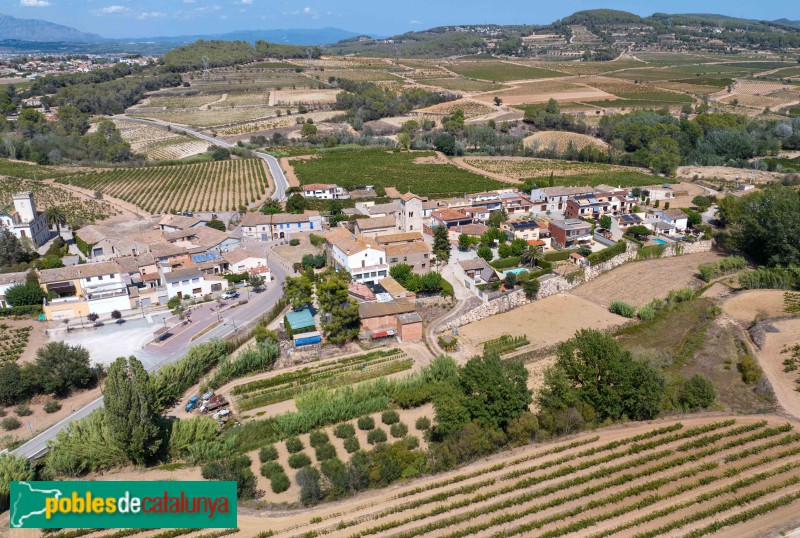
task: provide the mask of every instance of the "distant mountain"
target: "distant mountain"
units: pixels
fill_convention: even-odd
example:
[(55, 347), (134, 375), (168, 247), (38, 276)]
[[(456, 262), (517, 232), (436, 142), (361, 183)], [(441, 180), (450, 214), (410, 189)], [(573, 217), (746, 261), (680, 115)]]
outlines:
[(782, 18), (774, 21), (773, 22), (784, 25), (799, 26), (800, 26), (800, 20), (790, 20), (786, 18)]
[(131, 41), (165, 43), (184, 44), (190, 43), (199, 39), (210, 40), (243, 41), (254, 43), (260, 39), (271, 43), (295, 45), (321, 45), (333, 43), (363, 35), (337, 28), (327, 27), (319, 29), (285, 29), (251, 30), (238, 31), (220, 34), (200, 35), (166, 36), (147, 38), (132, 38), (118, 41)]
[(96, 34), (86, 33), (70, 27), (36, 19), (20, 19), (8, 15), (0, 14), (0, 40), (21, 40), (35, 42), (92, 42), (104, 39)]

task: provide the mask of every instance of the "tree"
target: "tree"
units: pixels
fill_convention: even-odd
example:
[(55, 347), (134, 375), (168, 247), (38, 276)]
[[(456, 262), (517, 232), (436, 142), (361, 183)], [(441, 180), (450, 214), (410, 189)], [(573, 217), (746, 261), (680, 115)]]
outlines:
[(515, 361), (502, 361), (497, 355), (490, 354), (480, 357), (474, 357), (467, 362), (459, 376), (462, 389), (465, 396), (465, 404), (471, 419), (486, 427), (505, 428), (510, 421), (518, 417), (526, 410), (531, 402), (531, 392), (527, 387), (528, 372), (522, 363)]
[(503, 208), (498, 210), (492, 211), (487, 221), (487, 225), (493, 228), (499, 229), (502, 224), (508, 220), (508, 215), (505, 209)]
[(442, 125), (445, 130), (451, 132), (459, 132), (464, 129), (465, 117), (463, 109), (456, 107), (450, 115), (443, 118)]
[(91, 312), (86, 316), (88, 321), (95, 323), (99, 320), (99, 316), (97, 313)]
[(600, 217), (599, 222), (600, 227), (606, 229), (610, 229), (612, 224), (612, 220), (610, 216), (608, 215), (604, 215)]
[(35, 470), (27, 458), (20, 456), (16, 456), (10, 453), (0, 454), (0, 509), (7, 510), (9, 506), (10, 482), (15, 481), (29, 481), (34, 479), (35, 475)]
[(632, 226), (627, 229), (627, 233), (633, 236), (638, 238), (643, 237), (645, 238), (652, 235), (652, 231), (646, 227), (642, 225), (635, 225), (637, 226)]
[(213, 219), (208, 221), (207, 220), (206, 226), (210, 228), (218, 230), (224, 232), (226, 231), (225, 223), (218, 219)]
[(12, 265), (28, 261), (29, 257), (23, 248), (18, 238), (7, 228), (0, 226), (0, 267)]
[(681, 159), (679, 146), (677, 141), (674, 138), (666, 137), (657, 137), (648, 144), (649, 156), (648, 164), (654, 173), (660, 173), (669, 176), (674, 176)]
[(725, 218), (731, 220), (734, 227), (732, 233), (739, 248), (754, 259), (757, 263), (773, 266), (779, 265), (786, 266), (800, 264), (800, 193), (791, 187), (776, 187), (744, 196), (735, 207), (725, 207)]
[(506, 273), (506, 276), (504, 280), (504, 283), (507, 289), (513, 289), (517, 283), (517, 276), (515, 273), (509, 272), (510, 273)]
[(459, 235), (458, 242), (458, 246), (459, 250), (464, 251), (469, 250), (474, 243), (473, 237), (463, 233)]
[(252, 287), (254, 291), (258, 291), (265, 285), (266, 281), (265, 277), (254, 273), (248, 276), (248, 285)]
[(702, 408), (708, 408), (714, 401), (716, 397), (716, 391), (712, 382), (707, 378), (700, 374), (694, 374), (691, 378), (684, 383), (679, 394), (679, 400), (684, 409), (691, 411)]
[(477, 250), (477, 255), (485, 260), (489, 263), (493, 258), (493, 254), (491, 248), (485, 245), (482, 245)]
[(265, 214), (272, 214), (281, 213), (283, 210), (279, 201), (270, 198), (263, 203), (260, 209), (261, 212)]
[(61, 231), (61, 226), (66, 225), (67, 221), (67, 217), (65, 212), (62, 207), (58, 206), (50, 206), (45, 211), (46, 220), (49, 226), (51, 227), (55, 226), (58, 234), (60, 235)]
[(307, 139), (313, 138), (317, 135), (318, 129), (315, 125), (308, 123), (304, 123), (301, 129), (301, 134), (302, 138)]
[(27, 380), (23, 378), (19, 365), (15, 362), (5, 362), (0, 367), (0, 405), (5, 406), (15, 405), (20, 402), (30, 397), (31, 389)]
[(711, 199), (706, 196), (699, 195), (692, 198), (692, 204), (701, 212), (705, 212), (712, 204)]
[(445, 264), (449, 262), (451, 246), (450, 243), (448, 229), (443, 226), (438, 226), (434, 228), (434, 235), (433, 252), (437, 259), (438, 260), (444, 262)]
[(88, 388), (94, 385), (98, 379), (98, 372), (90, 366), (89, 352), (81, 346), (72, 346), (60, 341), (54, 341), (46, 344), (37, 350), (34, 363), (25, 366), (23, 370), (23, 377), (28, 378), (28, 382), (39, 392), (50, 393), (60, 397), (66, 396), (73, 390)]
[(691, 209), (686, 208), (682, 208), (682, 210), (687, 216), (687, 224), (689, 228), (693, 228), (698, 226), (702, 221), (702, 216), (698, 212)]
[(342, 344), (357, 337), (360, 329), (360, 320), (358, 303), (349, 297), (347, 283), (336, 277), (332, 277), (317, 286), (317, 297), (323, 317), (322, 327), (328, 341), (335, 344)]
[(499, 96), (495, 96), (493, 101), (494, 101), (495, 106), (501, 106), (503, 101), (502, 100)]
[(445, 438), (462, 429), (470, 421), (470, 414), (467, 408), (466, 397), (460, 388), (450, 383), (440, 383), (433, 392), (433, 403), (435, 411), (436, 424), (433, 430), (437, 438), (441, 439)]
[(211, 156), (213, 161), (221, 161), (230, 159), (231, 153), (228, 149), (218, 146), (214, 146), (211, 150)]
[(408, 132), (400, 132), (397, 136), (397, 144), (400, 149), (405, 150), (409, 150), (411, 142), (411, 138)]
[(558, 345), (556, 353), (556, 365), (545, 374), (545, 385), (540, 393), (539, 404), (542, 409), (563, 410), (581, 404), (588, 407), (600, 422), (608, 418), (617, 420), (625, 416), (634, 420), (649, 419), (658, 414), (665, 386), (663, 376), (647, 362), (634, 360), (629, 352), (623, 349), (611, 335), (595, 330), (584, 329), (577, 332), (575, 337)]
[(290, 303), (295, 310), (299, 309), (313, 302), (313, 283), (304, 275), (297, 277), (286, 277), (284, 284), (284, 296)]
[(142, 464), (150, 460), (157, 453), (161, 443), (161, 434), (158, 424), (157, 398), (150, 378), (139, 360), (132, 356), (128, 358), (120, 357), (109, 366), (108, 373), (103, 390), (103, 399), (110, 437), (120, 446), (132, 462)]
[(408, 280), (413, 274), (413, 271), (411, 266), (405, 263), (398, 263), (390, 268), (389, 272), (390, 276), (403, 286), (405, 287)]
[(41, 305), (46, 296), (44, 292), (39, 286), (25, 283), (13, 286), (6, 291), (5, 298), (7, 303), (14, 306)]
[(294, 194), (290, 196), (286, 203), (286, 211), (290, 213), (297, 214), (302, 214), (307, 207), (307, 201), (303, 195), (299, 194)]
[(535, 265), (539, 252), (538, 247), (531, 245), (527, 245), (523, 250), (520, 256), (520, 264), (527, 266), (531, 266)]
[(300, 499), (304, 506), (311, 506), (317, 504), (324, 498), (320, 484), (320, 473), (314, 467), (306, 466), (299, 470), (296, 476), (296, 481), (300, 489)]
[(533, 299), (539, 291), (540, 287), (540, 283), (538, 279), (534, 278), (529, 278), (531, 279), (525, 281), (522, 285), (524, 293), (528, 299)]
[(119, 310), (115, 310), (111, 312), (111, 317), (119, 323), (122, 317), (122, 315), (120, 311)]

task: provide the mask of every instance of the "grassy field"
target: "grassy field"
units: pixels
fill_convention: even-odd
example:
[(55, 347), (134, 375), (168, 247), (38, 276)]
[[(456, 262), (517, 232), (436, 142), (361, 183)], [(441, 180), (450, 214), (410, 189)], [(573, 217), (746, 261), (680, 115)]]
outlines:
[(507, 184), (466, 171), (449, 164), (417, 164), (413, 161), (420, 157), (433, 156), (434, 152), (392, 153), (382, 149), (367, 149), (344, 152), (320, 153), (320, 157), (303, 161), (296, 161), (292, 163), (299, 180), (303, 184), (335, 181), (339, 186), (350, 187), (367, 184), (374, 185), (381, 191), (383, 187), (390, 186), (396, 187), (401, 193), (410, 191), (422, 196), (441, 197), (461, 195), (465, 193), (504, 188)]
[(424, 79), (418, 79), (419, 83), (443, 88), (455, 91), (476, 92), (491, 91), (501, 89), (501, 85), (495, 84), (488, 82), (477, 80), (453, 77), (454, 78)]
[(57, 181), (98, 191), (134, 204), (151, 213), (178, 211), (224, 211), (237, 209), (241, 204), (248, 205), (260, 199), (265, 195), (268, 184), (264, 163), (259, 159), (247, 159), (158, 167), (132, 168), (70, 176)]
[(68, 171), (54, 167), (38, 165), (30, 162), (5, 159), (0, 159), (0, 176), (10, 176), (27, 179), (46, 179), (68, 174)]
[(552, 78), (566, 76), (566, 74), (552, 70), (507, 63), (487, 61), (469, 62), (460, 63), (447, 67), (452, 71), (462, 75), (466, 77), (499, 82), (531, 79)]

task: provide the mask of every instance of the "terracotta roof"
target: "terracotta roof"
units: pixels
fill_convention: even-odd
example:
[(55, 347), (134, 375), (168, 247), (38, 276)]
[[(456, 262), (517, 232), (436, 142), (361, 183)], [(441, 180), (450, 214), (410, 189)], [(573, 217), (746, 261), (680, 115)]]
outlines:
[(379, 281), (380, 286), (388, 293), (394, 297), (405, 297), (409, 292), (392, 277), (385, 277)]
[(203, 276), (202, 272), (196, 267), (189, 267), (163, 273), (164, 280), (168, 282), (172, 282)]
[(232, 264), (238, 263), (249, 258), (254, 258), (266, 260), (266, 255), (253, 249), (245, 247), (246, 248), (239, 248), (222, 254), (223, 258)]
[(464, 211), (446, 208), (441, 210), (432, 212), (432, 216), (440, 220), (446, 221), (455, 220), (463, 220), (469, 218)]
[(272, 221), (271, 215), (264, 214), (260, 212), (247, 212), (243, 217), (241, 221), (241, 227), (252, 227), (258, 225), (270, 225)]
[(375, 239), (378, 243), (383, 245), (393, 243), (404, 242), (423, 241), (423, 235), (419, 232), (403, 232), (405, 233), (386, 234), (377, 236)]
[(359, 304), (359, 313), (361, 320), (378, 317), (410, 313), (416, 311), (415, 307), (408, 299), (398, 299), (393, 301), (381, 302), (367, 302)]
[(319, 211), (306, 211), (302, 214), (279, 213), (271, 215), (273, 224), (300, 223), (309, 221), (311, 217), (319, 217), (320, 215)]
[(572, 253), (570, 253), (569, 257), (572, 259), (581, 260), (579, 259), (584, 259), (584, 255), (583, 257), (581, 254), (574, 252)]
[(197, 218), (180, 215), (165, 215), (159, 222), (160, 227), (161, 226), (175, 227), (181, 229), (187, 229), (206, 221)]
[(368, 286), (355, 282), (350, 282), (348, 285), (348, 293), (353, 296), (366, 301), (371, 301), (375, 300), (375, 296)]
[(405, 243), (386, 245), (385, 249), (387, 256), (402, 256), (410, 254), (429, 253), (431, 248), (424, 242), (412, 242), (410, 243)]
[(374, 217), (367, 219), (360, 219), (356, 221), (356, 226), (361, 230), (373, 230), (377, 229), (395, 227), (397, 226), (396, 219), (390, 216), (384, 217)]
[(74, 280), (108, 274), (118, 274), (122, 272), (119, 266), (116, 262), (103, 262), (97, 263), (84, 264), (61, 268), (41, 270), (38, 280), (42, 283), (56, 282), (68, 280)]
[(528, 240), (527, 243), (528, 245), (535, 246), (543, 246), (547, 244), (545, 241), (541, 240)]
[(423, 201), (426, 199), (413, 193), (409, 192), (402, 195), (401, 198), (403, 201), (407, 201), (411, 200), (415, 198), (419, 199)]
[(489, 227), (483, 224), (478, 223), (474, 223), (456, 227), (455, 230), (460, 234), (462, 233), (467, 235), (476, 236), (481, 236), (489, 230)]
[(336, 228), (325, 235), (326, 241), (348, 255), (354, 254), (370, 248), (377, 250), (384, 250), (377, 243), (362, 236), (353, 234), (344, 228)]

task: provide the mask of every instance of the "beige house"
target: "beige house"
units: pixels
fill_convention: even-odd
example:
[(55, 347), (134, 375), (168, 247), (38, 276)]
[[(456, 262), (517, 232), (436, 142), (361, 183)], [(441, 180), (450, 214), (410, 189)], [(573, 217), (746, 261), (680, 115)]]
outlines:
[(385, 216), (383, 217), (375, 217), (367, 219), (359, 219), (355, 221), (354, 229), (356, 234), (373, 239), (380, 235), (389, 234), (396, 234), (399, 230), (395, 216)]
[(431, 251), (429, 246), (425, 242), (419, 241), (417, 242), (395, 243), (384, 246), (389, 265), (391, 266), (403, 263), (410, 265), (412, 269), (415, 273), (422, 274), (429, 272), (431, 267)]

